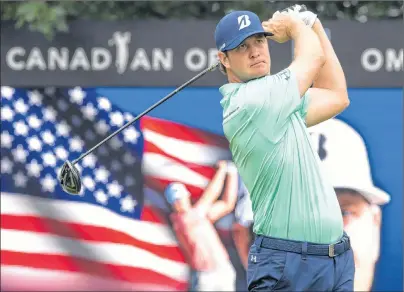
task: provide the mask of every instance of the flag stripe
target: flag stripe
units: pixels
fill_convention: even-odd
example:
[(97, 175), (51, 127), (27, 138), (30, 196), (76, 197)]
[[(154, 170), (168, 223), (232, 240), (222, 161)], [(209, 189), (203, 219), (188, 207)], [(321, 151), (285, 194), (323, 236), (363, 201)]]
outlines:
[(155, 207), (151, 205), (145, 205), (143, 208), (141, 219), (145, 221), (157, 223), (162, 224), (167, 224), (167, 219), (165, 218), (164, 217), (162, 212)]
[(60, 236), (72, 238), (73, 239), (78, 238), (81, 240), (93, 242), (105, 242), (129, 245), (142, 249), (164, 258), (180, 262), (184, 262), (185, 261), (179, 247), (175, 247), (167, 246), (163, 248), (160, 246), (143, 242), (128, 235), (122, 232), (109, 229), (103, 227), (99, 227), (74, 223), (62, 222), (57, 220), (28, 216), (1, 215), (1, 229), (28, 231), (40, 233), (47, 233)]
[(165, 153), (189, 163), (191, 163), (210, 166), (215, 164), (218, 160), (224, 157), (229, 158), (229, 151), (223, 148), (215, 146), (183, 140), (163, 135), (157, 132), (148, 129), (144, 129), (144, 135), (145, 141), (155, 144), (158, 148), (164, 148)]
[(157, 273), (162, 274), (180, 281), (185, 281), (188, 273), (188, 267), (182, 263), (177, 262), (159, 257), (147, 251), (131, 246), (127, 246), (122, 244), (106, 243), (91, 243), (83, 241), (74, 240), (60, 236), (45, 234), (40, 234), (31, 232), (1, 229), (1, 242), (2, 250), (19, 252), (48, 254), (65, 255), (73, 256), (92, 261), (151, 270)]
[(178, 244), (171, 231), (166, 225), (159, 224), (143, 221), (132, 220), (126, 217), (121, 216), (107, 209), (98, 207), (87, 203), (68, 202), (59, 200), (43, 198), (35, 198), (27, 195), (11, 194), (1, 192), (1, 214), (19, 215), (36, 216), (68, 222), (74, 223), (91, 225), (121, 231), (133, 237), (146, 242), (158, 245), (173, 246), (177, 246)]
[(2, 280), (7, 279), (7, 281), (1, 281), (2, 290), (7, 291), (66, 291), (66, 286), (71, 291), (167, 291), (186, 290), (185, 285), (179, 282), (172, 285), (165, 285), (161, 282), (157, 284), (147, 283), (147, 279), (137, 279), (140, 281), (135, 283), (116, 280), (77, 272), (73, 272), (58, 270), (51, 270), (19, 266), (2, 265), (1, 272)]
[(145, 281), (147, 278), (147, 282), (156, 284), (163, 283), (169, 286), (182, 286), (186, 283), (183, 281), (175, 280), (162, 274), (156, 273), (149, 269), (134, 267), (117, 265), (85, 259), (71, 255), (67, 256), (58, 254), (50, 254), (2, 251), (1, 254), (1, 262), (2, 266), (21, 266), (61, 271), (79, 272), (83, 270), (83, 266), (85, 272), (90, 275), (136, 283)]
[(222, 136), (210, 133), (205, 131), (180, 124), (175, 122), (152, 117), (145, 116), (141, 121), (141, 128), (144, 130), (151, 130), (166, 136), (178, 139), (185, 141), (190, 141), (196, 143), (200, 143), (206, 145), (210, 145), (219, 147), (224, 149), (228, 149), (228, 143), (226, 139)]
[(145, 152), (148, 154), (152, 154), (150, 153), (156, 154), (167, 157), (169, 159), (174, 162), (179, 163), (184, 166), (196, 172), (197, 172), (206, 177), (209, 178), (213, 176), (215, 172), (214, 166), (213, 164), (206, 166), (208, 165), (202, 165), (195, 163), (191, 162), (186, 162), (180, 158), (171, 155), (166, 153), (164, 150), (164, 148), (160, 148), (154, 144), (150, 142), (148, 142), (145, 146)]
[(155, 178), (167, 179), (173, 181), (180, 182), (191, 185), (201, 188), (205, 188), (209, 181), (207, 178), (183, 165), (174, 161), (167, 157), (159, 154), (151, 153), (144, 153), (144, 159), (145, 163), (143, 168), (144, 176), (152, 176)]

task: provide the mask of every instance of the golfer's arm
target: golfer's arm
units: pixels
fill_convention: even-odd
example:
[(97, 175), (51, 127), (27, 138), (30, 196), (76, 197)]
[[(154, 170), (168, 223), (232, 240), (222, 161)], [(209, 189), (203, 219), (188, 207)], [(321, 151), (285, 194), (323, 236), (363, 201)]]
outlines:
[(251, 241), (249, 228), (241, 225), (237, 223), (236, 222), (233, 226), (233, 237), (235, 245), (241, 261), (245, 269), (247, 269), (248, 265), (248, 256), (250, 244)]
[(227, 177), (225, 189), (221, 200), (216, 201), (209, 210), (207, 215), (210, 221), (214, 222), (228, 214), (234, 210), (237, 198), (238, 188), (238, 176), (237, 171), (230, 171)]
[(295, 21), (291, 28), (291, 36), (295, 43), (294, 54), (294, 59), (289, 68), (290, 71), (294, 73), (297, 79), (300, 96), (302, 97), (312, 85), (321, 68), (325, 62), (325, 56), (319, 39), (312, 29), (308, 27), (302, 22)]
[(317, 19), (313, 27), (313, 31), (315, 32), (319, 39), (325, 55), (325, 65), (321, 68), (317, 77), (314, 81), (313, 87), (308, 90), (310, 100), (306, 117), (306, 125), (309, 127), (331, 118), (342, 112), (349, 104), (349, 100), (347, 90), (347, 86), (343, 70), (331, 43), (326, 34), (321, 22)]
[(214, 176), (195, 205), (195, 207), (203, 209), (207, 211), (210, 207), (219, 197), (222, 191), (227, 172), (227, 169), (224, 167), (219, 167)]

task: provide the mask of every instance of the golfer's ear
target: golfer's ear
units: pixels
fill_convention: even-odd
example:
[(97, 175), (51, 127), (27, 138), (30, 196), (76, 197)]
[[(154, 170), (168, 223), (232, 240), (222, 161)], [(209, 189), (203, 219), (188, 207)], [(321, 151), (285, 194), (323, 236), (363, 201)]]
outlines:
[(224, 53), (220, 51), (218, 53), (218, 57), (220, 61), (226, 69), (227, 68), (229, 67), (228, 56)]

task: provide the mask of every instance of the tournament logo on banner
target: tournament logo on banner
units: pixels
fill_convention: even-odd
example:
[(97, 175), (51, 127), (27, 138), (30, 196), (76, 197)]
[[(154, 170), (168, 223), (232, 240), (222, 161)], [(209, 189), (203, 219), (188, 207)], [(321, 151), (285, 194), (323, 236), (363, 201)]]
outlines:
[[(26, 29), (16, 30), (11, 23), (2, 23), (1, 62), (1, 75), (3, 84), (18, 86), (43, 86), (44, 79), (48, 85), (63, 86), (177, 86), (198, 72), (214, 64), (217, 60), (217, 51), (214, 42), (215, 21), (158, 21), (154, 20), (129, 22), (98, 22), (82, 20), (70, 23), (70, 32), (57, 34), (53, 40), (49, 42), (39, 33), (33, 33)], [(401, 40), (393, 35), (391, 31), (399, 31), (402, 25), (400, 21), (358, 23), (349, 21), (324, 21), (324, 25), (332, 36), (332, 43), (343, 67), (350, 87), (379, 86), (402, 87), (403, 49)], [(289, 64), (292, 58), (293, 50), (289, 43), (279, 44), (271, 41), (270, 46), (272, 72), (279, 72)], [(216, 69), (204, 78), (195, 82), (194, 86), (221, 86), (225, 81), (225, 77)], [(357, 45), (352, 48), (350, 40), (355, 40)], [(247, 20), (242, 20), (242, 25), (247, 25)]]

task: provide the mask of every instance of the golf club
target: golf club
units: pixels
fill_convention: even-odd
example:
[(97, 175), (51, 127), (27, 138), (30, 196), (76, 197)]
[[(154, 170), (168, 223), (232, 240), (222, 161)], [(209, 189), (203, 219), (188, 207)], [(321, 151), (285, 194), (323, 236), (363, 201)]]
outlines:
[(66, 160), (62, 167), (58, 177), (59, 182), (63, 190), (68, 193), (73, 194), (79, 194), (81, 190), (81, 180), (79, 171), (75, 167), (74, 165), (91, 153), (103, 144), (124, 130), (129, 126), (151, 111), (155, 108), (163, 103), (187, 86), (206, 74), (207, 72), (212, 71), (220, 65), (219, 61), (213, 65), (209, 67), (202, 71), (191, 79), (180, 86), (159, 101), (154, 104), (133, 119), (111, 134), (103, 140), (84, 153), (79, 157), (71, 162)]

